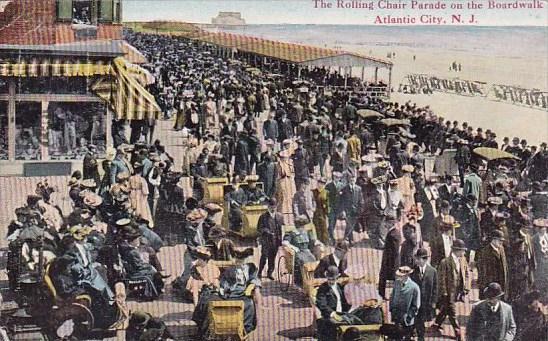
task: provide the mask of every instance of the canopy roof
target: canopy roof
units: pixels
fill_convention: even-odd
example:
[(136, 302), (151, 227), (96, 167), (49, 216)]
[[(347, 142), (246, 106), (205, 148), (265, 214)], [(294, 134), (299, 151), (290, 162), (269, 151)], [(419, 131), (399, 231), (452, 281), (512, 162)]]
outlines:
[(277, 41), (255, 37), (224, 32), (211, 32), (201, 31), (192, 35), (192, 38), (201, 41), (223, 47), (230, 48), (234, 48), (241, 51), (288, 62), (305, 65), (322, 66), (372, 66), (390, 68), (393, 64), (387, 61), (349, 52), (317, 47)]

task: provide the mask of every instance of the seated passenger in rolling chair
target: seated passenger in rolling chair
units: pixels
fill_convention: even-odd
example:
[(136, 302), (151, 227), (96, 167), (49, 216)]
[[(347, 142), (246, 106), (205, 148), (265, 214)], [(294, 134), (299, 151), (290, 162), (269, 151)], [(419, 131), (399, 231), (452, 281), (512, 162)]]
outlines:
[(209, 232), (208, 241), (207, 239), (206, 245), (211, 251), (211, 259), (219, 261), (230, 261), (234, 259), (244, 259), (248, 257), (253, 255), (253, 248), (249, 247), (241, 251), (236, 248), (233, 241), (227, 238), (227, 233), (222, 227), (214, 226)]
[(120, 255), (122, 259), (128, 280), (145, 280), (147, 283), (141, 298), (149, 300), (156, 299), (163, 291), (164, 283), (160, 272), (150, 263), (150, 254), (145, 250), (139, 248), (141, 235), (140, 231), (136, 230), (135, 231), (124, 234), (126, 239), (122, 240), (119, 245)]
[(246, 178), (248, 183), (248, 186), (245, 191), (247, 198), (247, 205), (264, 205), (268, 198), (261, 188), (257, 186), (257, 182), (260, 178), (256, 175), (251, 175)]
[[(261, 306), (261, 297), (259, 289), (261, 287), (261, 283), (257, 275), (257, 267), (252, 262), (240, 265), (234, 266), (225, 270), (221, 276), (218, 290), (217, 288), (204, 286), (201, 291), (198, 303), (193, 314), (192, 319), (197, 325), (201, 334), (205, 333), (209, 327), (209, 322), (207, 319), (208, 303), (211, 301), (226, 300), (241, 300), (244, 304), (244, 327), (246, 334), (252, 331), (257, 327), (256, 306)], [(250, 284), (254, 286), (253, 294), (249, 292)]]
[(282, 244), (289, 247), (295, 251), (294, 274), (295, 280), (295, 284), (302, 285), (302, 266), (306, 263), (316, 261), (316, 258), (312, 252), (315, 246), (323, 244), (312, 237), (306, 227), (309, 222), (308, 218), (304, 217), (296, 217), (295, 222), (296, 230), (290, 232), (285, 235)]
[[(337, 340), (337, 327), (341, 325), (354, 325), (377, 324), (382, 324), (382, 312), (378, 302), (374, 305), (371, 304), (369, 299), (362, 302), (363, 296), (350, 288), (346, 288), (351, 285), (343, 286), (336, 282), (340, 275), (337, 266), (330, 266), (324, 275), (328, 280), (319, 287), (316, 296), (316, 305), (321, 313), (321, 318), (317, 321), (318, 331), (318, 339), (321, 341)], [(362, 289), (355, 288), (358, 292)]]

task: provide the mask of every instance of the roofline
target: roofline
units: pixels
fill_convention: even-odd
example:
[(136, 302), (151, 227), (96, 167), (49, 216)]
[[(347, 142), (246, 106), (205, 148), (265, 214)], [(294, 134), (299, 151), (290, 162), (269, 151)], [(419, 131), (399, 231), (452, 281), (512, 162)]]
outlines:
[(333, 56), (327, 56), (316, 58), (308, 59), (298, 63), (305, 63), (319, 60), (332, 58), (347, 55), (368, 60), (377, 63), (383, 64), (389, 67), (393, 67), (393, 63), (379, 59), (371, 57), (369, 57), (354, 53), (345, 51), (341, 51), (340, 53), (332, 55)]
[(257, 39), (260, 41), (292, 45), (300, 47), (310, 47), (325, 51), (327, 53), (332, 53), (332, 55), (296, 62), (288, 59), (278, 58), (277, 57), (251, 51), (246, 51), (245, 45), (250, 44), (249, 42), (242, 45), (236, 45), (216, 43), (206, 40), (210, 37), (215, 37), (227, 32), (211, 32), (202, 30), (197, 36), (188, 38), (219, 46), (240, 48), (246, 52), (279, 60), (281, 60), (293, 63), (303, 63), (316, 60), (344, 55), (348, 55), (369, 60), (374, 62), (383, 64), (390, 67), (394, 66), (392, 62), (383, 60), (381, 59), (363, 55), (354, 52), (334, 50), (311, 45), (306, 45), (284, 41), (261, 38), (255, 36), (239, 34), (229, 33), (230, 35)]
[(20, 55), (60, 56), (74, 56), (97, 57), (108, 57), (115, 58), (119, 56), (122, 56), (126, 53), (122, 52), (94, 51), (82, 51), (60, 50), (54, 49), (57, 47), (61, 47), (61, 45), (51, 45), (53, 49), (43, 48), (32, 48), (27, 45), (21, 45), (19, 48), (18, 45), (8, 45), (0, 44), (0, 54), (11, 55), (15, 54)]

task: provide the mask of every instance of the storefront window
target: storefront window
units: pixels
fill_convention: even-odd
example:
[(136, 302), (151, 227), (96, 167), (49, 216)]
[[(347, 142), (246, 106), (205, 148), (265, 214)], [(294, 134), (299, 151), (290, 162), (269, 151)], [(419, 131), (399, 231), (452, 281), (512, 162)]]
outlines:
[(5, 79), (0, 79), (0, 94), (7, 94), (8, 92), (8, 81)]
[(36, 77), (20, 78), (17, 82), (17, 93), (24, 94), (40, 94), (44, 93), (67, 94), (75, 94), (86, 95), (91, 93), (90, 86), (94, 80), (94, 78), (80, 76), (63, 77)]
[(8, 105), (7, 101), (0, 101), (0, 160), (8, 160)]
[(50, 159), (55, 160), (78, 159), (82, 159), (88, 150), (90, 144), (96, 145), (99, 155), (103, 155), (106, 149), (106, 125), (105, 116), (106, 108), (104, 103), (87, 103), (83, 105), (80, 103), (72, 103), (50, 102), (48, 109), (48, 135)]
[(40, 137), (41, 127), (40, 129), (41, 106), (41, 102), (17, 102), (15, 115), (16, 121), (16, 138), (15, 155), (17, 160), (38, 160), (41, 158), (40, 151)]

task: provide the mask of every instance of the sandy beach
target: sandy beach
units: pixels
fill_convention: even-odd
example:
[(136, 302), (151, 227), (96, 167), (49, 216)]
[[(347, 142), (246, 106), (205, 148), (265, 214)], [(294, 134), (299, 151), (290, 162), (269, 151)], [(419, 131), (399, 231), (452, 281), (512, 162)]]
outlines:
[[(530, 144), (537, 144), (548, 139), (548, 112), (508, 103), (498, 102), (484, 98), (454, 95), (437, 92), (432, 95), (407, 95), (397, 92), (399, 86), (408, 74), (426, 74), (440, 78), (468, 80), (522, 87), (528, 89), (548, 90), (548, 63), (543, 37), (546, 30), (539, 28), (495, 28), (467, 28), (461, 31), (453, 28), (427, 29), (395, 27), (381, 28), (338, 26), (334, 27), (309, 25), (305, 27), (296, 25), (255, 26), (251, 25), (237, 33), (258, 36), (267, 39), (281, 40), (344, 50), (392, 61), (394, 65), (392, 72), (393, 100), (400, 102), (411, 101), (423, 106), (429, 105), (435, 112), (450, 120), (466, 121), (474, 127), (495, 130), (500, 141), (505, 136), (526, 138)], [(454, 61), (462, 66), (461, 72), (450, 71), (449, 67)], [(388, 72), (382, 69), (379, 73), (380, 80), (388, 81)], [(366, 79), (373, 80), (373, 70), (366, 70)], [(361, 69), (354, 68), (353, 75), (361, 75)], [(387, 58), (389, 53), (395, 53), (395, 58)]]
[[(402, 47), (389, 47), (373, 49), (345, 45), (342, 49), (367, 54), (371, 51), (373, 56), (385, 59), (388, 52), (396, 52), (396, 59), (391, 59), (394, 63), (393, 74), (393, 100), (403, 103), (409, 101), (416, 103), (421, 106), (429, 105), (434, 112), (450, 120), (466, 121), (474, 127), (481, 127), (495, 131), (500, 142), (504, 136), (510, 137), (517, 136), (526, 138), (531, 145), (548, 140), (548, 112), (507, 103), (494, 101), (479, 97), (469, 97), (436, 92), (432, 95), (408, 95), (397, 92), (399, 84), (403, 82), (406, 75), (413, 73), (434, 75), (438, 77), (455, 78), (485, 82), (489, 84), (498, 84), (511, 85), (544, 90), (548, 89), (547, 79), (548, 67), (548, 60), (537, 57), (525, 57), (521, 58), (498, 56), (486, 56), (464, 52), (444, 51), (437, 51), (429, 49), (413, 49)], [(459, 61), (463, 67), (461, 72), (449, 71), (449, 65), (454, 61)]]

